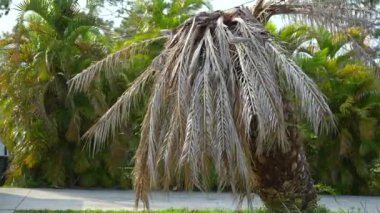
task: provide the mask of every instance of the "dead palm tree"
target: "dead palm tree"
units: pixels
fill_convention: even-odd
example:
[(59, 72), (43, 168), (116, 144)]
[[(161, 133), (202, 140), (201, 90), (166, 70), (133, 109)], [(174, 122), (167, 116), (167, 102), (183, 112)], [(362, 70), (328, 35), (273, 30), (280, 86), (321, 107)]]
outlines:
[(158, 186), (168, 189), (173, 185), (182, 184), (187, 190), (195, 186), (200, 189), (206, 189), (208, 176), (212, 169), (216, 171), (221, 188), (227, 185), (237, 194), (250, 200), (252, 191), (258, 193), (270, 209), (304, 210), (316, 205), (316, 192), (306, 159), (301, 137), (296, 124), (299, 119), (306, 118), (317, 133), (334, 127), (333, 116), (323, 96), (313, 81), (289, 58), (281, 47), (262, 26), (270, 17), (277, 14), (296, 14), (295, 18), (306, 19), (308, 23), (319, 25), (329, 23), (330, 29), (335, 30), (354, 24), (359, 24), (366, 29), (373, 26), (372, 17), (377, 13), (338, 0), (333, 2), (319, 1), (269, 1), (259, 0), (253, 8), (238, 8), (224, 12), (202, 13), (188, 20), (169, 35), (133, 45), (109, 56), (105, 59), (96, 63), (69, 81), (72, 92), (85, 91), (96, 76), (103, 70), (110, 71), (120, 60), (125, 60), (138, 49), (160, 40), (167, 40), (166, 46), (148, 69), (143, 72), (108, 111), (84, 136), (93, 150), (103, 147), (108, 137), (117, 134), (118, 129), (126, 120), (133, 101), (142, 94), (151, 94), (142, 128), (141, 139), (137, 152), (134, 173), (135, 177), (136, 205), (140, 199), (148, 207), (148, 193), (150, 189)]

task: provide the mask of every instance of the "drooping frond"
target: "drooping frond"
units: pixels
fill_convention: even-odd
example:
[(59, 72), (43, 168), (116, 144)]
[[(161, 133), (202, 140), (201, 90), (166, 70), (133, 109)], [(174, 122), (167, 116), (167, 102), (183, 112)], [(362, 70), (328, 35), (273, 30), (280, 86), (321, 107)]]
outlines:
[(93, 153), (102, 148), (109, 137), (114, 137), (122, 125), (127, 120), (132, 104), (135, 100), (137, 95), (141, 95), (142, 90), (149, 79), (153, 77), (153, 76), (157, 70), (150, 68), (139, 76), (136, 80), (134, 80), (129, 88), (123, 93), (112, 107), (87, 131), (83, 137), (87, 140), (87, 145), (91, 149)]
[[(274, 15), (285, 15), (293, 22), (301, 22), (316, 28), (325, 28), (332, 32), (340, 32), (348, 30), (350, 27), (355, 26), (360, 27), (368, 35), (374, 33), (380, 26), (380, 11), (375, 7), (370, 7), (365, 4), (354, 1), (340, 0), (288, 0), (282, 1), (266, 0), (260, 0), (252, 9), (252, 13), (260, 22), (265, 23)], [(363, 62), (374, 68), (376, 72), (380, 75), (380, 65), (373, 60), (370, 48), (365, 48), (359, 45), (357, 45), (355, 39), (351, 38), (353, 44), (351, 48), (356, 51)]]
[[(249, 198), (254, 185), (254, 174), (251, 162), (255, 154), (260, 155), (271, 152), (286, 151), (292, 142), (287, 139), (287, 123), (283, 101), (289, 96), (283, 92), (294, 94), (298, 101), (292, 104), (298, 104), (317, 132), (322, 128), (331, 127), (332, 114), (323, 96), (312, 81), (291, 61), (285, 55), (280, 46), (275, 44), (271, 37), (249, 11), (243, 8), (231, 13), (216, 12), (211, 14), (203, 13), (188, 21), (174, 31), (174, 35), (168, 43), (162, 53), (166, 56), (161, 65), (162, 69), (160, 73), (154, 76), (154, 87), (149, 104), (147, 115), (143, 123), (141, 142), (136, 157), (135, 178), (135, 187), (138, 196), (136, 204), (140, 199), (146, 203), (146, 194), (150, 187), (164, 186), (166, 188), (183, 182), (185, 189), (194, 185), (201, 189), (206, 189), (207, 176), (213, 165), (219, 177), (220, 186), (229, 185), (235, 193), (239, 193)], [(287, 82), (285, 89), (281, 88), (282, 82)]]
[(339, 30), (353, 26), (360, 26), (369, 30), (373, 30), (374, 27), (380, 24), (376, 21), (380, 16), (379, 12), (375, 9), (371, 9), (362, 4), (351, 1), (343, 0), (319, 0), (315, 1), (307, 0), (299, 0), (297, 1), (290, 1), (289, 0), (290, 4), (307, 5), (310, 9), (304, 14), (309, 20), (310, 23), (325, 27), (332, 27), (329, 29), (334, 29)]
[[(286, 150), (286, 144), (283, 109), (281, 97), (278, 86), (276, 83), (276, 72), (270, 71), (274, 69), (267, 51), (264, 49), (265, 47), (263, 40), (267, 36), (265, 31), (261, 28), (259, 23), (246, 23), (243, 19), (235, 18), (238, 23), (237, 26), (243, 37), (249, 38), (251, 42), (240, 43), (235, 45), (237, 51), (241, 69), (240, 81), (241, 81), (243, 90), (249, 90), (254, 98), (248, 106), (250, 108), (254, 107), (258, 126), (258, 140), (267, 143), (266, 149), (271, 149), (271, 144), (275, 141), (280, 144), (282, 150)], [(258, 143), (258, 153), (262, 153), (264, 149), (263, 143)], [(250, 128), (250, 124), (246, 122), (246, 126)]]
[[(361, 60), (370, 67), (372, 67), (375, 72), (376, 76), (380, 76), (380, 63), (376, 62), (374, 58), (373, 54), (367, 52), (358, 42), (353, 39), (352, 38), (351, 43), (352, 52), (354, 52), (356, 57)], [(374, 52), (376, 51), (371, 51)]]
[(268, 42), (267, 45), (269, 51), (270, 51), (278, 69), (285, 78), (288, 85), (294, 92), (295, 96), (299, 99), (301, 105), (301, 109), (306, 117), (312, 125), (315, 132), (320, 132), (323, 130), (327, 131), (335, 125), (330, 109), (326, 102), (324, 97), (319, 90), (317, 86), (312, 79), (307, 76), (293, 61), (286, 56), (280, 46), (272, 42)]
[(259, 1), (259, 4), (255, 5), (252, 9), (255, 16), (259, 21), (264, 22), (268, 21), (273, 15), (291, 15), (291, 18), (302, 21), (309, 23), (307, 24), (315, 25), (319, 27), (328, 27), (334, 30), (339, 30), (353, 25), (360, 26), (371, 30), (380, 24), (377, 20), (380, 16), (379, 12), (375, 9), (366, 7), (365, 5), (351, 1), (343, 0), (292, 0), (278, 1), (269, 0), (265, 1)]
[[(140, 199), (143, 203), (145, 208), (149, 209), (149, 205), (148, 192), (150, 189), (150, 173), (149, 168), (147, 164), (148, 158), (148, 149), (147, 138), (146, 138), (148, 134), (147, 133), (148, 129), (144, 129), (144, 131), (142, 131), (140, 143), (138, 148), (136, 154), (139, 158), (140, 159), (136, 161), (133, 172), (135, 179), (134, 185), (135, 187), (136, 195), (139, 199), (135, 199), (135, 206), (138, 207), (139, 201)], [(149, 122), (150, 113), (150, 109), (151, 105), (150, 105), (146, 114), (144, 118), (143, 125), (144, 126), (148, 125), (145, 123)]]
[(107, 72), (108, 74), (114, 70), (124, 62), (134, 55), (144, 50), (146, 46), (154, 42), (167, 39), (168, 38), (165, 36), (155, 38), (136, 43), (109, 55), (105, 58), (97, 62), (86, 69), (72, 78), (68, 83), (69, 84), (70, 92), (79, 92), (86, 91), (89, 87), (96, 76), (97, 76), (102, 72)]

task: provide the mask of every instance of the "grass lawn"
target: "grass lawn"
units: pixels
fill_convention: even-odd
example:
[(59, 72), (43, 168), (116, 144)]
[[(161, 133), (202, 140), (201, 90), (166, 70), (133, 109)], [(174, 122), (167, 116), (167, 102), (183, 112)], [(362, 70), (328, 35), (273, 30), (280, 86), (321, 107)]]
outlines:
[[(176, 209), (167, 209), (169, 210), (151, 211), (113, 211), (91, 210), (84, 210), (80, 211), (68, 210), (64, 211), (48, 210), (16, 210), (15, 213), (133, 213), (137, 212), (142, 213), (147, 212), (168, 213), (232, 213), (237, 211), (212, 210), (198, 210)], [(320, 207), (314, 212), (321, 213), (359, 213), (363, 211), (358, 210), (354, 210), (346, 212), (344, 211), (332, 211), (325, 209), (327, 208)], [(268, 212), (264, 209), (259, 209), (254, 211), (254, 213), (265, 213)], [(246, 212), (248, 211), (243, 211)]]

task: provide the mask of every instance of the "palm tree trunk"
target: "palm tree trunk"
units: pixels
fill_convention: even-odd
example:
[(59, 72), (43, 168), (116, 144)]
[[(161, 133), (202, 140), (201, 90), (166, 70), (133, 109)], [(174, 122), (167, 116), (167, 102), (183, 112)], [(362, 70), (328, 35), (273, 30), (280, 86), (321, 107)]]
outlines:
[[(274, 150), (266, 154), (259, 155), (255, 155), (254, 163), (257, 176), (256, 190), (270, 212), (303, 212), (309, 209), (315, 208), (317, 204), (317, 193), (314, 187), (314, 182), (311, 176), (306, 158), (301, 136), (300, 131), (295, 125), (291, 126), (288, 126), (287, 131), (288, 140), (290, 141), (290, 149), (286, 152), (282, 152), (279, 150)], [(286, 120), (294, 124), (296, 120), (289, 104), (286, 108)]]
[(302, 146), (295, 145), (291, 147), (290, 152), (284, 153), (271, 154), (268, 156), (261, 156), (256, 158), (255, 161), (258, 176), (258, 193), (268, 209), (272, 211), (279, 212), (290, 210), (290, 211), (305, 210), (316, 206), (316, 200), (317, 196), (316, 191), (313, 186), (313, 180), (310, 175), (308, 163), (306, 161), (305, 154)]

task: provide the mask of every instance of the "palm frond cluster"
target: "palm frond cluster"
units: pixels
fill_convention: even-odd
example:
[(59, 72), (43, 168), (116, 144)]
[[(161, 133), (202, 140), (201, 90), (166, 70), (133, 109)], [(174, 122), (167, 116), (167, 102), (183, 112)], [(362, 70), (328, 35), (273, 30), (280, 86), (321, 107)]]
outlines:
[[(146, 115), (143, 122), (141, 140), (136, 156), (135, 175), (135, 188), (137, 192), (137, 203), (140, 199), (148, 206), (147, 193), (151, 187), (160, 185), (167, 189), (174, 184), (181, 183), (188, 189), (194, 185), (202, 190), (206, 187), (207, 175), (214, 168), (218, 174), (220, 187), (227, 185), (235, 192), (249, 196), (254, 183), (254, 172), (252, 160), (254, 154), (260, 155), (275, 151), (287, 151), (290, 142), (287, 138), (287, 127), (284, 106), (287, 95), (292, 93), (304, 115), (311, 123), (316, 133), (333, 124), (331, 111), (313, 81), (303, 73), (301, 69), (290, 60), (248, 9), (242, 8), (231, 12), (202, 13), (189, 20), (174, 31), (165, 48), (152, 66), (139, 77), (116, 103), (87, 134), (94, 148), (106, 140), (108, 134), (114, 135), (123, 119), (132, 100), (141, 90), (148, 79), (153, 79), (152, 91)], [(81, 88), (81, 81), (74, 78), (71, 82), (76, 89)]]
[(348, 0), (280, 0), (276, 1), (272, 0), (259, 0), (253, 10), (256, 17), (260, 20), (268, 20), (271, 16), (279, 14), (286, 14), (291, 15), (291, 19), (295, 19), (302, 22), (306, 21), (310, 24), (321, 27), (330, 28), (328, 29), (337, 31), (343, 28), (347, 28), (354, 25), (358, 26), (362, 26), (368, 29), (374, 29), (379, 27), (380, 25), (379, 19), (380, 15), (376, 8), (371, 8), (359, 1), (352, 0), (346, 1)]
[(323, 0), (311, 1), (299, 0), (298, 3), (305, 5), (305, 1), (309, 3), (312, 12), (308, 14), (313, 17), (316, 22), (319, 22), (319, 25), (326, 27), (335, 25), (335, 29), (339, 30), (339, 28), (347, 28), (351, 26), (362, 26), (368, 29), (373, 29), (380, 24), (377, 20), (380, 18), (380, 14), (376, 10), (366, 7), (363, 5), (354, 1), (340, 0)]
[[(362, 28), (365, 32), (365, 33), (374, 34), (380, 29), (380, 13), (378, 8), (370, 6), (363, 1), (351, 0), (281, 0), (277, 1), (273, 0), (258, 0), (256, 5), (252, 8), (252, 12), (259, 21), (263, 23), (267, 22), (273, 15), (284, 15), (292, 22), (296, 22), (305, 23), (316, 28), (325, 28), (332, 32), (337, 33), (348, 30), (350, 27), (355, 26)], [(361, 47), (351, 36), (352, 48), (357, 54), (360, 59), (375, 70), (378, 75), (380, 72), (380, 65), (373, 60), (374, 54), (366, 48)]]
[(70, 91), (80, 92), (84, 92), (88, 90), (92, 82), (103, 72), (106, 76), (110, 76), (114, 70), (115, 67), (120, 66), (120, 64), (126, 64), (125, 61), (129, 59), (133, 56), (137, 54), (142, 53), (147, 51), (146, 47), (155, 42), (162, 40), (167, 39), (167, 36), (162, 36), (151, 39), (138, 42), (116, 52), (107, 56), (107, 57), (99, 61), (94, 65), (89, 67), (81, 72), (81, 74), (74, 77), (67, 83), (70, 85)]

